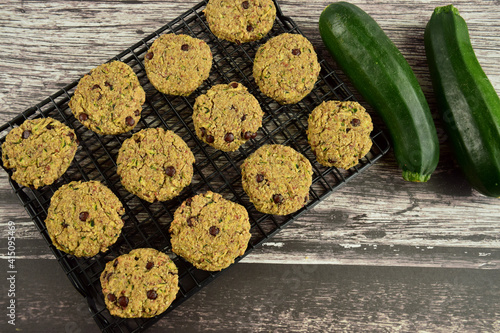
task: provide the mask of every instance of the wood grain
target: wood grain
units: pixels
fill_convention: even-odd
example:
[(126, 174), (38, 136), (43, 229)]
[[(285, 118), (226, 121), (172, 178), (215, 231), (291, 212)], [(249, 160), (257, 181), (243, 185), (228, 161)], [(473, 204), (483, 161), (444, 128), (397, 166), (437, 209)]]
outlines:
[[(391, 152), (378, 163), (278, 233), (268, 244), (255, 250), (239, 264), (155, 325), (151, 331), (271, 331), (371, 331), (495, 332), (500, 330), (498, 299), (498, 269), (500, 265), (500, 213), (497, 199), (484, 197), (471, 189), (455, 163), (436, 108), (423, 46), (423, 31), (433, 9), (443, 3), (435, 0), (411, 1), (370, 0), (353, 2), (373, 16), (411, 64), (429, 102), (437, 126), (441, 152), (438, 168), (427, 184), (404, 183)], [(3, 0), (0, 12), (0, 124), (5, 122), (149, 34), (195, 5), (199, 1), (23, 1)], [(96, 328), (86, 309), (85, 302), (66, 280), (50, 251), (9, 186), (7, 174), (0, 170), (0, 258), (6, 258), (5, 244), (8, 221), (16, 221), (19, 259), (23, 269), (18, 281), (22, 288), (19, 327), (28, 332), (37, 331), (32, 322), (37, 322), (44, 331), (90, 332)], [(472, 43), (479, 61), (496, 90), (500, 94), (500, 1), (496, 0), (453, 1), (468, 24)], [(289, 1), (279, 1), (284, 14), (292, 17), (324, 58), (335, 67), (321, 41), (317, 26), (318, 17), (329, 1)], [(384, 126), (361, 97), (355, 92), (379, 125)], [(0, 330), (12, 329), (1, 321)], [(297, 283), (297, 273), (304, 276)], [(60, 300), (54, 304), (53, 299), (59, 295)]]

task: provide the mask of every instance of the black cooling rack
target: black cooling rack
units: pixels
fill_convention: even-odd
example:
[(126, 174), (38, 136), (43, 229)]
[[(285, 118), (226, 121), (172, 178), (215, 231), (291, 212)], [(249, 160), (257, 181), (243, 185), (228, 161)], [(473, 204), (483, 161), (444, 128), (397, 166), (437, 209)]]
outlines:
[[(37, 190), (23, 187), (12, 181), (12, 187), (74, 286), (86, 299), (93, 317), (101, 329), (106, 332), (139, 332), (150, 326), (203, 287), (220, 274), (198, 270), (172, 252), (168, 230), (174, 212), (181, 202), (192, 195), (209, 190), (222, 194), (225, 198), (241, 204), (248, 210), (251, 222), (251, 239), (245, 255), (264, 242), (289, 223), (315, 205), (332, 192), (369, 167), (389, 150), (389, 142), (383, 133), (376, 128), (372, 133), (373, 148), (356, 166), (347, 171), (334, 168), (327, 168), (317, 163), (307, 141), (306, 131), (308, 114), (324, 100), (355, 100), (352, 94), (323, 59), (319, 58), (321, 71), (319, 79), (312, 93), (296, 105), (281, 106), (260, 93), (252, 77), (252, 66), (255, 53), (259, 46), (270, 38), (285, 32), (302, 33), (294, 21), (283, 15), (276, 2), (278, 14), (272, 31), (263, 40), (239, 45), (217, 39), (210, 31), (202, 13), (207, 1), (203, 1), (152, 34), (111, 59), (125, 62), (134, 69), (147, 95), (140, 122), (133, 132), (150, 127), (161, 127), (172, 130), (183, 138), (195, 155), (194, 175), (192, 183), (176, 198), (166, 202), (148, 203), (127, 192), (121, 185), (116, 170), (116, 156), (122, 143), (131, 133), (115, 136), (100, 136), (87, 129), (74, 118), (67, 105), (78, 82), (74, 82), (16, 117), (0, 128), (0, 143), (4, 143), (6, 134), (25, 120), (40, 117), (52, 117), (65, 123), (75, 130), (81, 143), (71, 167), (56, 183)], [(75, 180), (98, 180), (104, 183), (120, 198), (126, 210), (125, 225), (118, 241), (106, 252), (91, 258), (77, 258), (60, 251), (52, 245), (44, 223), (52, 194), (62, 185)], [(99, 279), (106, 262), (139, 247), (151, 247), (169, 254), (179, 268), (179, 279), (180, 291), (171, 307), (164, 314), (148, 319), (123, 319), (111, 316), (104, 305)], [(288, 145), (305, 155), (312, 163), (314, 173), (309, 202), (302, 210), (287, 216), (273, 216), (258, 212), (249, 201), (241, 185), (240, 166), (243, 160), (259, 147), (267, 143), (276, 143)], [(259, 131), (256, 139), (252, 139), (235, 152), (225, 153), (208, 146), (197, 139), (191, 117), (193, 104), (197, 95), (206, 92), (212, 85), (237, 81), (245, 85), (259, 101), (264, 112), (263, 126)], [(198, 90), (188, 97), (174, 97), (161, 94), (148, 81), (143, 65), (144, 56), (154, 39), (164, 33), (183, 33), (205, 40), (211, 48), (214, 58), (211, 75)], [(11, 177), (12, 171), (6, 170)]]

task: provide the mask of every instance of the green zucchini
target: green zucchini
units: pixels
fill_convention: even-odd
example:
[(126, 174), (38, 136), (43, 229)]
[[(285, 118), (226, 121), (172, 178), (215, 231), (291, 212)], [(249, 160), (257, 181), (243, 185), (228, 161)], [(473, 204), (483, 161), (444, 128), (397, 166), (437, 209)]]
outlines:
[(403, 56), (377, 23), (365, 12), (356, 6), (346, 2), (339, 2), (328, 5), (319, 18), (319, 31), (325, 45), (334, 59), (366, 101), (374, 108), (384, 121), (390, 133), (396, 159), (403, 172), (403, 178), (409, 181), (426, 182), (436, 168), (439, 158), (439, 146), (436, 129), (427, 102), (420, 86), (411, 68)]
[(481, 67), (477, 59), (471, 44), (467, 25), (455, 7), (450, 5), (442, 7), (436, 7), (426, 27), (424, 37), (425, 49), (434, 90), (438, 103), (438, 108), (441, 115), (457, 161), (471, 185), (480, 192), (488, 196), (500, 197), (500, 99)]

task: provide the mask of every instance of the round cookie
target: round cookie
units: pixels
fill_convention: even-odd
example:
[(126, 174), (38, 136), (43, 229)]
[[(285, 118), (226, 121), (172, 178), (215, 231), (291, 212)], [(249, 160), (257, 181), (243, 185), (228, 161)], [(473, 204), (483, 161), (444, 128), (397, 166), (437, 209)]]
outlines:
[(258, 211), (265, 213), (279, 215), (286, 215), (295, 212), (304, 206), (307, 202), (309, 198), (309, 189), (312, 183), (312, 168), (311, 164), (307, 158), (290, 147), (274, 144), (276, 145), (264, 145), (257, 150), (244, 161), (241, 167), (242, 173), (242, 182), (243, 188)]
[(246, 1), (240, 0), (210, 0), (207, 5), (204, 13), (210, 29), (217, 37), (238, 44), (257, 40), (262, 38), (272, 29), (276, 14), (276, 8), (272, 0), (250, 0)]
[(298, 102), (311, 92), (318, 78), (319, 73), (321, 69), (317, 59), (317, 55), (312, 45), (303, 35), (284, 33), (271, 39), (259, 48), (255, 57), (253, 69), (253, 76), (262, 93), (272, 98), (281, 104), (292, 104)]
[(219, 271), (234, 263), (235, 258), (244, 254), (251, 236), (249, 218), (246, 209), (240, 205), (225, 199), (221, 195), (209, 191), (188, 199), (176, 210), (170, 227), (172, 251), (190, 262), (199, 269), (210, 271)]
[(257, 134), (257, 130), (261, 127), (262, 123), (263, 112), (256, 98), (248, 92), (246, 87), (235, 82), (228, 84), (215, 85), (205, 94), (198, 96), (194, 105), (192, 117), (197, 136), (203, 141), (217, 149), (225, 151), (234, 151), (251, 138), (255, 138)]
[(132, 130), (139, 121), (143, 105), (145, 101), (145, 93), (131, 67), (124, 63), (119, 61), (111, 61), (113, 62), (103, 64), (91, 70), (90, 74), (86, 75), (80, 80), (73, 96), (68, 104), (73, 114), (84, 126), (97, 133), (103, 135), (114, 135), (124, 133)]
[(138, 132), (128, 139), (124, 141), (119, 151), (117, 159), (117, 172), (120, 176), (122, 185), (130, 192), (149, 202), (169, 200), (178, 195), (184, 187), (191, 183), (193, 172), (194, 155), (184, 141), (172, 131), (166, 131), (161, 128), (148, 128)]
[(101, 252), (105, 252), (118, 238), (124, 223), (121, 217), (125, 211), (121, 203), (111, 190), (97, 181), (80, 182), (74, 181), (61, 187), (53, 194), (45, 222), (48, 233), (54, 246), (60, 250), (78, 257), (93, 256)]
[(350, 101), (343, 102), (339, 101), (328, 101), (321, 104), (314, 109), (308, 119), (308, 126), (307, 133), (309, 142), (318, 162), (329, 167), (333, 166), (345, 169), (349, 169), (357, 164), (359, 160), (369, 152), (372, 145), (370, 134), (373, 129), (373, 125), (370, 116), (359, 103)]
[(160, 92), (171, 95), (188, 96), (204, 82), (208, 78), (212, 64), (212, 54), (208, 45), (202, 40), (187, 35), (165, 34), (156, 39), (144, 57), (144, 63), (147, 75), (152, 85)]
[(178, 282), (178, 270), (175, 264), (166, 254), (151, 248), (138, 248), (107, 263), (104, 270), (101, 274), (100, 280), (106, 306), (112, 315), (124, 318), (148, 318), (153, 317), (165, 311), (175, 299), (179, 289)]
[(13, 129), (8, 133), (2, 146), (2, 159), (4, 167), (13, 171), (12, 178), (19, 184), (25, 186), (29, 186), (36, 189), (42, 186), (51, 184), (65, 173), (74, 158), (78, 145), (78, 141), (74, 131), (57, 120), (50, 118), (40, 118), (26, 121), (19, 126)]

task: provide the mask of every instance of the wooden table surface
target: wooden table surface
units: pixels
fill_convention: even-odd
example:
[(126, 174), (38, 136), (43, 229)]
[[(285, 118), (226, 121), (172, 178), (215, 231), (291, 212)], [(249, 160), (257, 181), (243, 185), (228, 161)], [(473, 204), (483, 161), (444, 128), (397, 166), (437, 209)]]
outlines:
[[(154, 325), (148, 332), (231, 332), (235, 331), (310, 332), (330, 331), (369, 332), (500, 332), (500, 212), (498, 199), (485, 197), (471, 189), (452, 157), (449, 142), (438, 117), (423, 46), (423, 30), (434, 8), (448, 3), (429, 0), (372, 0), (353, 2), (373, 16), (406, 57), (422, 86), (434, 116), (440, 141), (441, 156), (438, 167), (428, 184), (403, 182), (391, 151), (372, 167), (304, 215)], [(0, 7), (0, 123), (4, 123), (128, 47), (195, 5), (198, 0), (154, 1), (20, 1), (2, 0)], [(1, 287), (0, 307), (3, 311), (0, 326), (1, 332), (95, 332), (99, 330), (88, 311), (86, 302), (72, 286), (12, 190), (6, 172), (0, 171), (0, 221), (2, 268), (5, 273)], [(473, 46), (480, 62), (495, 88), (500, 93), (500, 0), (456, 0), (454, 4), (468, 23)], [(312, 0), (279, 0), (283, 13), (294, 19), (322, 56), (335, 66), (320, 39), (317, 24), (320, 13), (330, 1)], [(16, 225), (16, 326), (8, 325), (7, 241), (9, 220)], [(361, 97), (357, 96), (370, 112), (374, 114)]]

